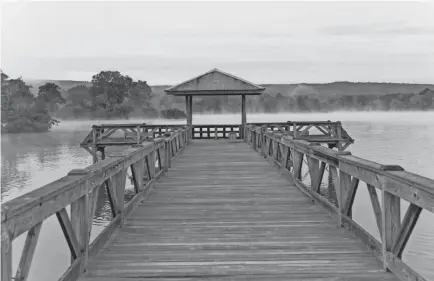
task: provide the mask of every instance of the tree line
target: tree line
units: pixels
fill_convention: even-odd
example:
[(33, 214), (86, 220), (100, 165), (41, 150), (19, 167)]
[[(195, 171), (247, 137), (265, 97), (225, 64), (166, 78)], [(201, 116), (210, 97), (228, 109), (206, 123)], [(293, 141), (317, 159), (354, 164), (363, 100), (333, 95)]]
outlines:
[[(123, 119), (131, 117), (146, 118), (185, 118), (185, 98), (167, 95), (162, 88), (155, 91), (144, 81), (135, 81), (127, 75), (123, 75), (117, 71), (102, 71), (92, 76), (91, 84), (75, 86), (66, 90), (60, 88), (57, 84), (49, 82), (39, 86), (36, 96), (30, 92), (31, 86), (27, 85), (21, 78), (11, 79), (2, 71), (1, 75), (2, 133), (39, 132), (46, 132), (59, 123), (59, 119)], [(327, 95), (315, 94), (285, 95), (278, 93), (273, 96), (267, 91), (259, 96), (248, 96), (247, 101), (247, 110), (251, 113), (306, 112), (323, 112), (343, 110), (434, 110), (434, 91), (427, 88), (418, 93), (401, 93), (381, 95)], [(235, 113), (240, 111), (242, 99), (238, 96), (233, 97), (221, 96), (211, 96), (207, 97), (193, 97), (193, 111), (197, 113)]]
[(1, 72), (2, 126), (2, 133), (46, 132), (59, 123), (59, 119), (92, 119), (96, 118), (101, 119), (127, 118), (132, 116), (174, 118), (185, 118), (185, 112), (170, 108), (160, 111), (151, 104), (154, 93), (146, 81), (135, 81), (130, 77), (117, 71), (103, 71), (92, 76), (91, 86), (79, 85), (64, 91), (56, 83), (48, 82), (38, 88), (37, 97), (31, 93), (30, 88), (21, 78), (13, 79), (9, 78), (7, 74)]
[[(409, 111), (414, 110), (434, 110), (434, 91), (427, 88), (417, 93), (401, 93), (381, 95), (364, 95), (360, 94), (354, 95), (335, 95), (321, 96), (320, 94), (298, 95), (283, 96), (280, 92), (273, 96), (266, 92), (259, 96), (248, 96), (246, 100), (246, 105), (248, 112), (253, 113), (305, 112), (314, 112), (351, 111), (394, 111), (405, 110)], [(232, 97), (214, 96), (208, 97), (194, 97), (193, 102), (193, 111), (197, 113), (233, 113), (240, 112), (241, 104), (241, 98), (237, 96)], [(173, 105), (181, 109), (185, 108), (184, 101), (171, 96), (165, 96), (161, 101), (162, 104)]]

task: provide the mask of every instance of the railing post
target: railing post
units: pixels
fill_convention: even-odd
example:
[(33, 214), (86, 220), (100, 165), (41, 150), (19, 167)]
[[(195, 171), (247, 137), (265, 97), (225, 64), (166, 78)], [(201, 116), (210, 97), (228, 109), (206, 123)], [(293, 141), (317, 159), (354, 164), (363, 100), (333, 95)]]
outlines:
[[(2, 224), (1, 227), (1, 280), (5, 280), (12, 281), (12, 241), (11, 241), (9, 232), (7, 229), (6, 224)], [(1, 212), (4, 212), (3, 208)]]
[(276, 161), (278, 157), (278, 142), (273, 140), (273, 157)]
[(156, 155), (155, 151), (151, 151), (153, 152), (150, 152), (148, 157), (150, 171), (151, 179), (154, 179), (156, 174), (155, 166), (156, 162)]
[(342, 214), (345, 215), (347, 214), (343, 214), (344, 206), (348, 193), (349, 190), (351, 186), (351, 176), (341, 170), (339, 170), (339, 193), (338, 204), (340, 215), (341, 220), (340, 223), (342, 227)]
[(95, 126), (93, 126), (92, 129), (92, 149), (93, 163), (95, 164), (97, 161), (97, 154), (96, 156), (97, 150), (96, 140), (97, 138), (97, 131)]
[(337, 143), (337, 147), (339, 151), (342, 151), (343, 149), (341, 141), (342, 137), (342, 127), (341, 122), (337, 122), (336, 128), (338, 141)]
[(166, 174), (168, 172), (168, 168), (170, 168), (170, 161), (171, 157), (170, 154), (171, 148), (170, 150), (170, 145), (169, 141), (165, 141), (165, 153), (164, 151), (165, 157), (165, 170)]
[(400, 198), (392, 194), (387, 191), (389, 183), (386, 178), (382, 178), (381, 182), (382, 188), (382, 198), (383, 202), (382, 215), (382, 247), (383, 263), (383, 267), (386, 271), (388, 268), (388, 263), (387, 259), (388, 253), (392, 251), (392, 248), (398, 236), (400, 228), (401, 223), (400, 204)]
[(141, 142), (141, 136), (140, 129), (140, 125), (137, 125), (137, 144), (140, 144)]
[[(87, 193), (76, 201), (71, 203), (71, 223), (79, 245), (81, 253), (80, 257), (83, 259), (80, 266), (80, 275), (86, 269), (88, 261), (89, 249), (89, 221), (88, 217), (89, 213), (89, 194)], [(88, 185), (88, 183), (85, 184)]]
[(263, 153), (261, 153), (263, 157), (266, 157), (266, 152), (267, 142), (266, 135), (263, 128), (261, 130), (262, 139), (261, 152)]

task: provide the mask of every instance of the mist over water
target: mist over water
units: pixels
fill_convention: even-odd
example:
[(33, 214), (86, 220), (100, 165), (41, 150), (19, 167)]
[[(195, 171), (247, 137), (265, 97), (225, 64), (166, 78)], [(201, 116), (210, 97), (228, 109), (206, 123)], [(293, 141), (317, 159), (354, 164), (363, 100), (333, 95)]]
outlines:
[[(384, 164), (393, 164), (400, 165), (406, 170), (430, 178), (434, 178), (434, 112), (334, 112), (301, 114), (290, 113), (272, 114), (253, 114), (247, 116), (247, 122), (326, 121), (342, 121), (344, 128), (357, 141), (348, 148), (354, 155)], [(49, 133), (35, 134), (1, 135), (1, 161), (1, 196), (2, 202), (6, 201), (49, 183), (67, 174), (72, 168), (83, 168), (93, 163), (90, 154), (78, 145), (89, 133), (93, 124), (128, 123), (171, 124), (185, 124), (185, 120), (139, 119), (128, 120), (73, 120), (63, 121)], [(69, 263), (68, 247), (56, 219), (52, 217), (44, 223), (31, 271), (31, 281), (46, 280), (46, 281), (57, 280), (67, 267)], [(434, 215), (424, 210), (405, 251), (404, 258), (406, 262), (429, 280), (434, 280), (434, 271), (431, 266), (434, 262)], [(379, 237), (369, 197), (365, 188), (361, 184), (357, 194), (354, 213), (354, 219), (375, 237)], [(241, 124), (240, 114), (193, 114), (193, 124)], [(93, 238), (99, 233), (107, 222), (105, 202), (101, 202), (98, 216), (94, 222)], [(14, 269), (16, 268), (23, 244), (25, 236), (21, 235), (13, 244)], [(409, 205), (403, 202), (402, 216)]]
[[(299, 113), (253, 114), (247, 115), (247, 122), (253, 123), (258, 122), (275, 122), (298, 121), (324, 121), (328, 120), (332, 121), (353, 122), (372, 122), (373, 124), (390, 123), (395, 123), (399, 122), (403, 124), (434, 124), (434, 111), (365, 111), (338, 111), (327, 113)], [(139, 123), (156, 124), (186, 124), (186, 119), (175, 120), (163, 119), (131, 118), (130, 119), (108, 120), (61, 120), (59, 126), (53, 128), (52, 132), (67, 131), (89, 131), (92, 125), (105, 124)], [(211, 114), (193, 114), (193, 124), (241, 124), (241, 114)]]

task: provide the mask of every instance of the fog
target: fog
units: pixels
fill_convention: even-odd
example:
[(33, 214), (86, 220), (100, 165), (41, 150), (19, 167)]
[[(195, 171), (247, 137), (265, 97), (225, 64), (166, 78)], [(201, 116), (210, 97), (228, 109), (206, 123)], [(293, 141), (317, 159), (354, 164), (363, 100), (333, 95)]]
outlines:
[[(434, 125), (434, 111), (343, 111), (338, 111), (334, 112), (308, 113), (287, 113), (265, 114), (247, 114), (247, 123), (299, 121), (323, 121), (328, 120), (332, 121), (353, 122), (366, 122), (366, 121), (378, 123), (396, 123), (398, 120), (403, 123), (412, 124), (418, 124), (422, 119), (424, 124), (428, 123)], [(129, 118), (131, 119), (103, 120), (104, 119), (85, 120), (60, 120), (61, 122), (58, 127), (53, 127), (52, 131), (86, 131), (90, 130), (92, 125), (109, 124), (134, 123), (146, 123), (151, 125), (156, 124), (186, 124), (186, 119), (180, 119), (174, 120), (168, 119)], [(241, 124), (241, 114), (193, 114), (193, 124)]]

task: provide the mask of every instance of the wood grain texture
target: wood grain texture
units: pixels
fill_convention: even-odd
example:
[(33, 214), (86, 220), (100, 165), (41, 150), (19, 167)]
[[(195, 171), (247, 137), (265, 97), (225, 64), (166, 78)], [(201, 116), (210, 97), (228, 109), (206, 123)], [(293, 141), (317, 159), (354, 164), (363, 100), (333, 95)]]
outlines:
[(188, 280), (386, 280), (397, 280), (390, 272), (383, 272), (382, 265), (369, 250), (346, 230), (335, 223), (322, 206), (314, 203), (296, 187), (292, 185), (260, 155), (252, 151), (247, 144), (217, 140), (195, 141), (183, 151), (183, 155), (174, 159), (167, 177), (163, 177), (131, 214), (126, 217), (123, 227), (118, 229), (113, 238), (89, 263), (87, 271), (79, 280), (85, 281)]

